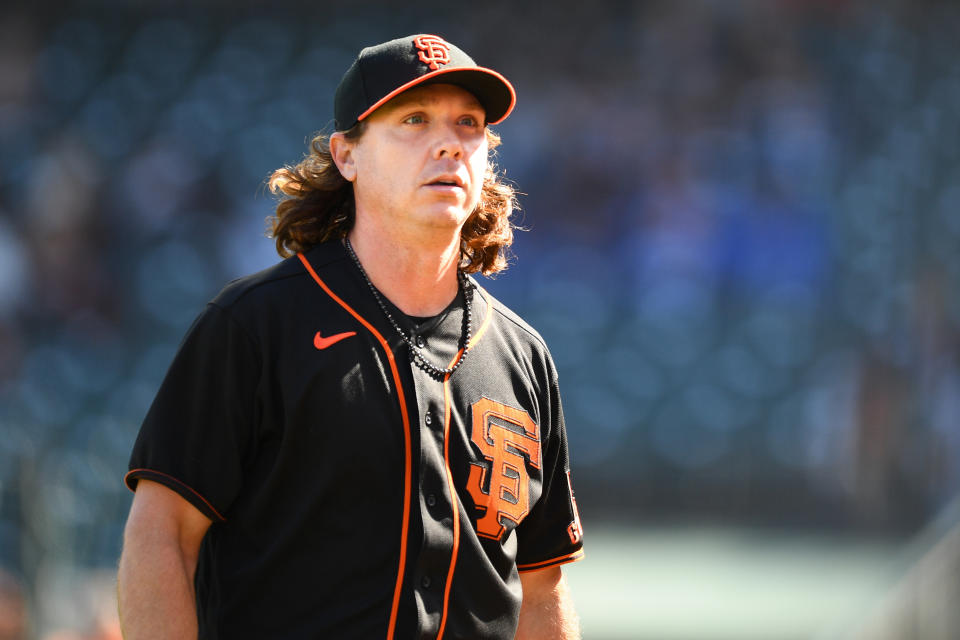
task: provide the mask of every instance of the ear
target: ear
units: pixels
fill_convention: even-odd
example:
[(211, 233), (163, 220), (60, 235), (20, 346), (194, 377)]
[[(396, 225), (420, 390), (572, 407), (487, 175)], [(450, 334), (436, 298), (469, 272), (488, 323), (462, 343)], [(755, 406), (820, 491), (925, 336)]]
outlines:
[(330, 151), (333, 160), (344, 179), (350, 182), (356, 181), (357, 172), (354, 154), (355, 150), (355, 143), (345, 137), (344, 132), (336, 132), (330, 135), (329, 144)]

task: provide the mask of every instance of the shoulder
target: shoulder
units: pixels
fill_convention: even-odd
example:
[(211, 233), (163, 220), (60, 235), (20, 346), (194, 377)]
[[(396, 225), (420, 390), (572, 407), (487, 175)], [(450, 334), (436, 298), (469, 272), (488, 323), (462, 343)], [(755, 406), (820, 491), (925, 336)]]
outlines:
[(494, 315), (490, 322), (498, 324), (502, 328), (516, 332), (530, 340), (540, 344), (543, 348), (547, 348), (543, 338), (534, 328), (511, 309), (471, 277), (470, 281), (475, 286), (490, 305), (491, 311)]
[(471, 279), (480, 291), (489, 304), (489, 312), (493, 314), (490, 321), (491, 328), (511, 342), (519, 346), (524, 346), (523, 350), (538, 354), (552, 363), (552, 359), (546, 342), (539, 332), (514, 311), (484, 288)]
[[(293, 256), (255, 273), (232, 280), (211, 300), (211, 304), (225, 310), (237, 311), (249, 307), (260, 307), (290, 299), (300, 288), (313, 286), (312, 280), (303, 263), (298, 256)], [(312, 266), (318, 270), (325, 269), (337, 262), (342, 260), (342, 256), (331, 243), (323, 243), (312, 248), (306, 255)]]
[[(292, 256), (260, 271), (230, 281), (199, 312), (186, 334), (184, 344), (212, 345), (223, 344), (236, 340), (252, 345), (257, 349), (263, 349), (282, 341), (297, 331), (308, 333), (311, 340), (315, 329), (311, 323), (331, 312), (340, 310), (332, 304), (328, 296), (317, 295), (318, 289), (305, 264), (298, 256)], [(318, 245), (304, 254), (312, 269), (331, 275), (342, 274), (348, 271), (334, 248)]]
[(258, 296), (271, 293), (278, 288), (278, 284), (285, 280), (301, 277), (304, 271), (298, 259), (294, 258), (285, 259), (280, 262), (258, 272), (234, 279), (227, 283), (219, 293), (211, 300), (212, 304), (224, 309), (229, 309), (235, 307), (245, 298), (251, 295)]

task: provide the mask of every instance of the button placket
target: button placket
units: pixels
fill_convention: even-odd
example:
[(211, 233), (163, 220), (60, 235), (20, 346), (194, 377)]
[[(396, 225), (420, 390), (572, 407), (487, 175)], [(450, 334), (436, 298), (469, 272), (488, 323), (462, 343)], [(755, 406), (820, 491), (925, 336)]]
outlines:
[[(418, 509), (422, 524), (423, 541), (419, 554), (414, 561), (410, 578), (416, 597), (418, 615), (426, 638), (435, 634), (442, 615), (446, 575), (453, 558), (453, 536), (450, 499), (447, 494), (445, 466), (445, 430), (446, 402), (443, 385), (434, 377), (416, 366), (411, 366), (419, 414), (420, 458)], [(441, 342), (434, 342), (416, 333), (410, 336), (411, 345), (420, 348), (437, 347)]]

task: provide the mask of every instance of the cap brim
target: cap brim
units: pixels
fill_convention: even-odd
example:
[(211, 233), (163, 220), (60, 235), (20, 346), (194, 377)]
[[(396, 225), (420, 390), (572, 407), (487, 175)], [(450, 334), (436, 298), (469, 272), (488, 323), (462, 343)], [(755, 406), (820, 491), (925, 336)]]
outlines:
[(358, 122), (363, 120), (374, 111), (396, 96), (418, 85), (438, 83), (447, 83), (459, 86), (475, 95), (485, 109), (488, 125), (500, 124), (512, 111), (516, 102), (516, 96), (514, 88), (506, 78), (494, 70), (481, 67), (436, 69), (404, 84), (392, 91), (372, 105), (357, 118)]

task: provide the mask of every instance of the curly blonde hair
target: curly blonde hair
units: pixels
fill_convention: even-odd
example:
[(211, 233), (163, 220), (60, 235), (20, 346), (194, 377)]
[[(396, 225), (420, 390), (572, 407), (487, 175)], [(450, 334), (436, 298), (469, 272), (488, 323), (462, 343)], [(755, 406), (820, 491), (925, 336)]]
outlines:
[[(353, 226), (356, 214), (352, 183), (343, 178), (331, 156), (328, 134), (319, 133), (311, 141), (309, 154), (297, 165), (280, 168), (273, 172), (268, 181), (271, 192), (281, 197), (274, 215), (268, 218), (270, 237), (275, 238), (277, 253), (286, 258), (329, 240), (345, 237)], [(480, 201), (463, 226), (461, 232), (461, 270), (467, 273), (495, 274), (507, 267), (507, 249), (512, 244), (514, 226), (510, 218), (517, 206), (515, 188), (504, 182), (493, 160), (495, 154), (491, 154), (485, 171)], [(347, 139), (357, 140), (364, 134), (365, 121), (345, 132)], [(486, 128), (488, 147), (491, 151), (501, 144), (500, 136)]]

